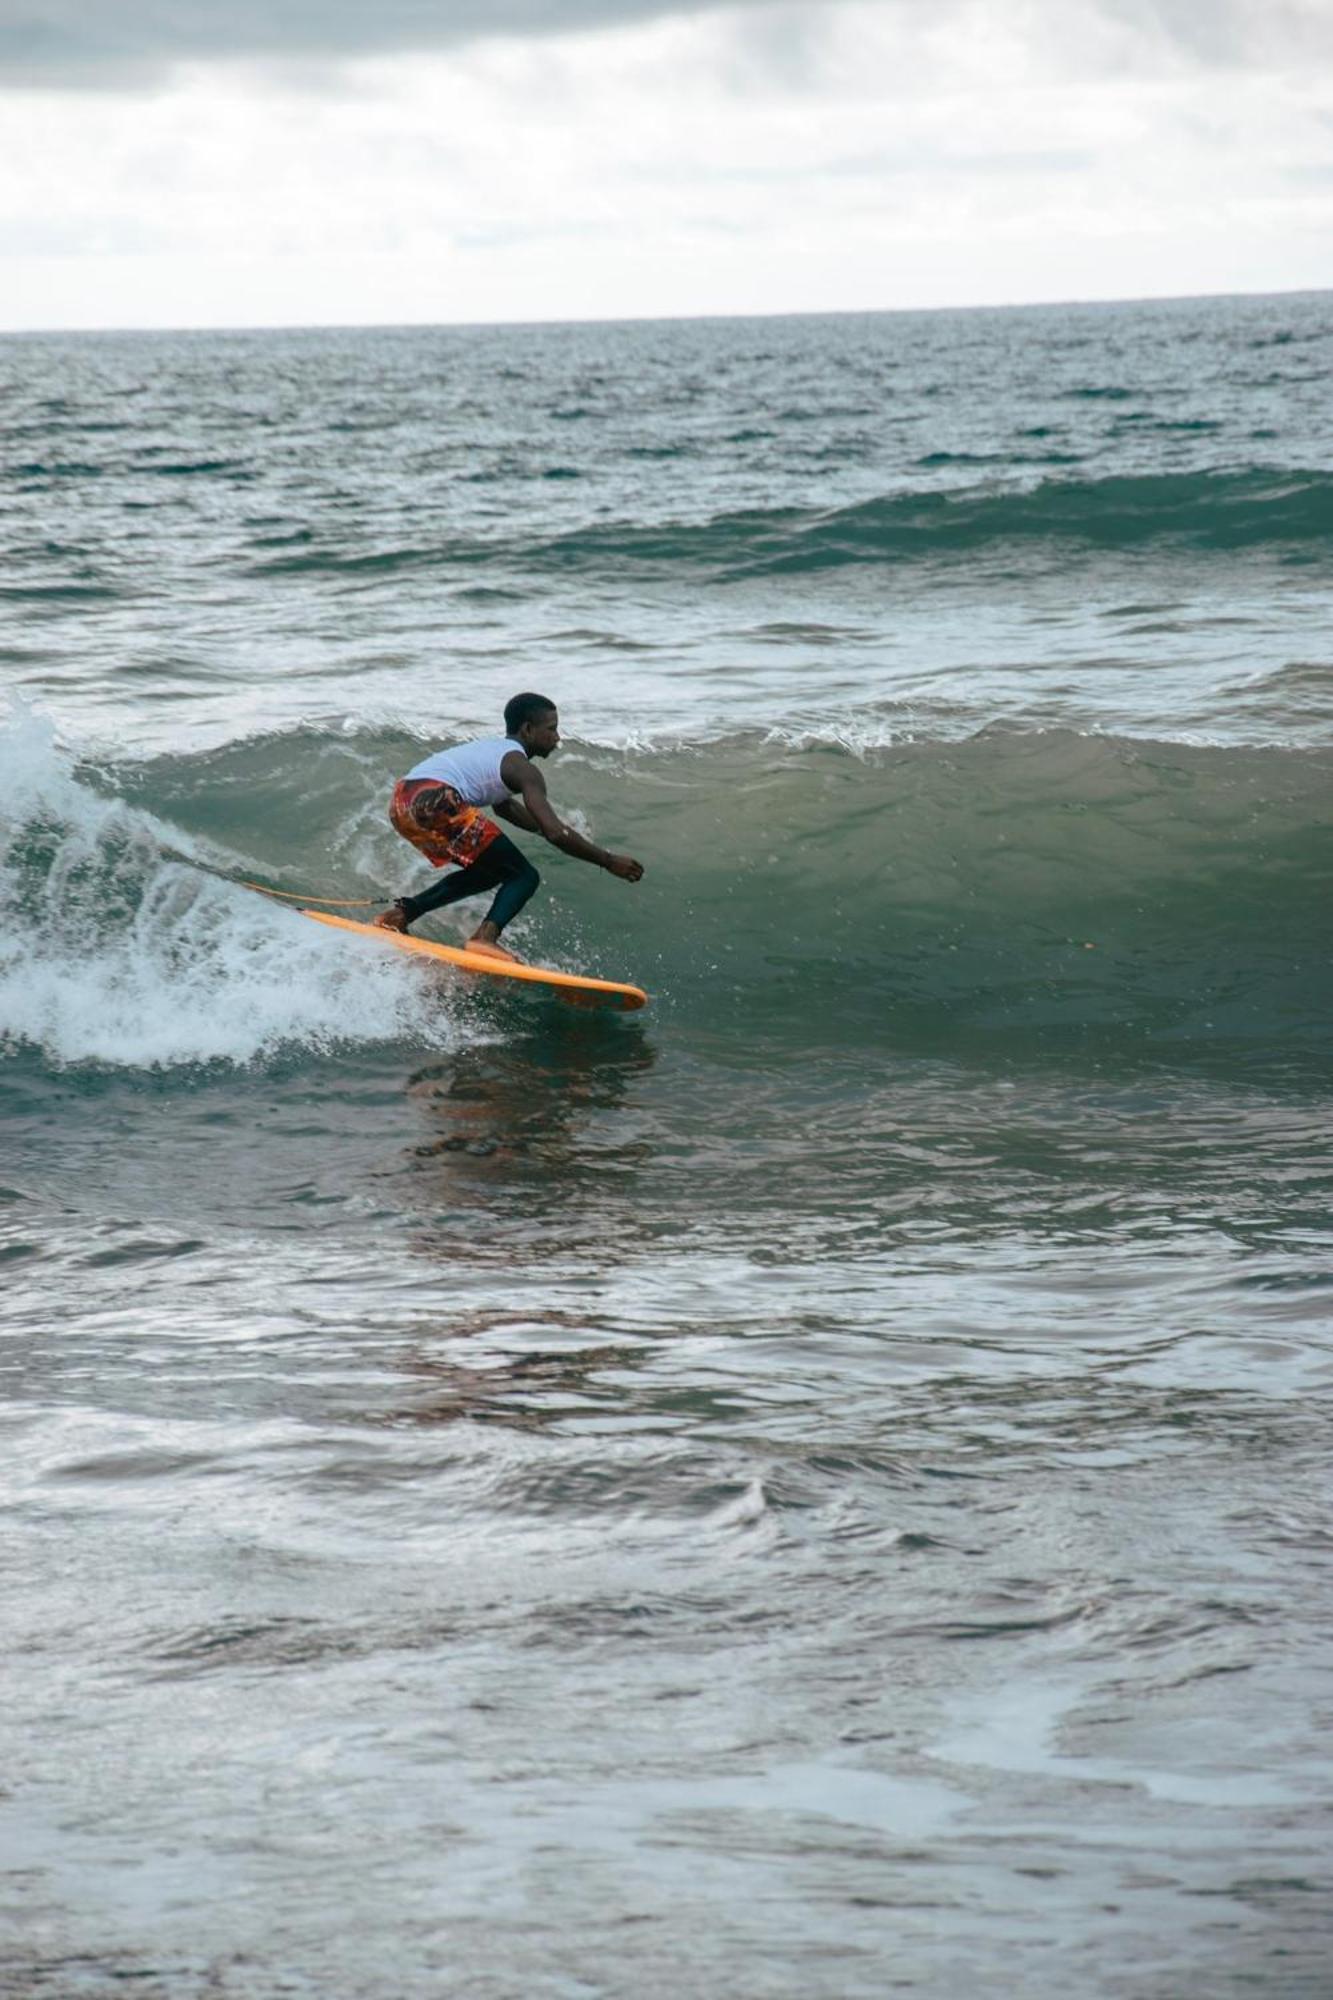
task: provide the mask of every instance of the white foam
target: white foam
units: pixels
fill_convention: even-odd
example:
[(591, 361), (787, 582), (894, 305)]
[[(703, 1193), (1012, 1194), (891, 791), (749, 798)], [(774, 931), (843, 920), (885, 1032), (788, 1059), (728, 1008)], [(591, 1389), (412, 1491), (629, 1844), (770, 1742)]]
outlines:
[(323, 931), (299, 916), (165, 854), (199, 853), (198, 846), (147, 814), (79, 783), (47, 720), (17, 707), (0, 726), (0, 1042), (35, 1044), (53, 1062), (160, 1068), (220, 1061), (245, 1065), (291, 1044), (325, 1051), (352, 1043), (408, 1041), (445, 1049), (476, 1037), (452, 1018), (438, 979), (372, 943)]

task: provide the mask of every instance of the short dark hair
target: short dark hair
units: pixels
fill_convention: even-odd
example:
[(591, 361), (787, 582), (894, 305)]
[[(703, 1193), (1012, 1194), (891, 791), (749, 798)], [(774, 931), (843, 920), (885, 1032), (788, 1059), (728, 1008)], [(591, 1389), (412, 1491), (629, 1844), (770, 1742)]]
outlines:
[(507, 734), (516, 737), (523, 726), (541, 712), (556, 710), (556, 704), (546, 696), (533, 692), (522, 692), (511, 698), (506, 704), (504, 710), (504, 723)]

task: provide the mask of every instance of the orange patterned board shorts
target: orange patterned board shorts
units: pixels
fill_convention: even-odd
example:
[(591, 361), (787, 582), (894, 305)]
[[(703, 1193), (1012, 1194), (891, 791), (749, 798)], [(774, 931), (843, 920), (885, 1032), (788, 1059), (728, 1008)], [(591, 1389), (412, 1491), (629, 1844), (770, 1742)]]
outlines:
[(453, 863), (463, 867), (476, 861), (502, 832), (500, 828), (477, 808), (466, 803), (454, 788), (435, 779), (402, 780), (396, 785), (389, 808), (389, 818), (396, 831), (438, 868)]

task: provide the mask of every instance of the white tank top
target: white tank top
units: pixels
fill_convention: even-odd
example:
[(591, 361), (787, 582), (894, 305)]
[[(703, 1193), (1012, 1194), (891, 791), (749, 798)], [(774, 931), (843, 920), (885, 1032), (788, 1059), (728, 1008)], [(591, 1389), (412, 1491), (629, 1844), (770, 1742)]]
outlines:
[(513, 796), (500, 773), (501, 761), (510, 752), (516, 750), (524, 755), (523, 746), (516, 739), (505, 737), (470, 741), (434, 753), (414, 767), (407, 775), (408, 780), (430, 779), (452, 786), (470, 806), (492, 805)]

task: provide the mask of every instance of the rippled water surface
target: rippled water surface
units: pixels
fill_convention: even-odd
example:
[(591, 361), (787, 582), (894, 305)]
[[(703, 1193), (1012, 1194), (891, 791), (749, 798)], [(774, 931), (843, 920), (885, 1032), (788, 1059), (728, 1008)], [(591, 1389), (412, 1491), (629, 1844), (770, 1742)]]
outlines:
[[(1330, 1259), (1328, 479), (1328, 297), (1138, 307), (630, 327), (0, 341), (0, 651), (13, 701), (0, 729), (0, 1352), (6, 1566), (0, 1994), (43, 2000), (745, 1995), (1322, 1996), (1330, 1990)], [(422, 880), (382, 815), (391, 778), (530, 683), (560, 700), (567, 744), (547, 774), (558, 803), (648, 868), (637, 890), (552, 855), (517, 940), (530, 955), (647, 985), (646, 1012), (606, 1019), (486, 991), (315, 926), (239, 884), (372, 902)]]

